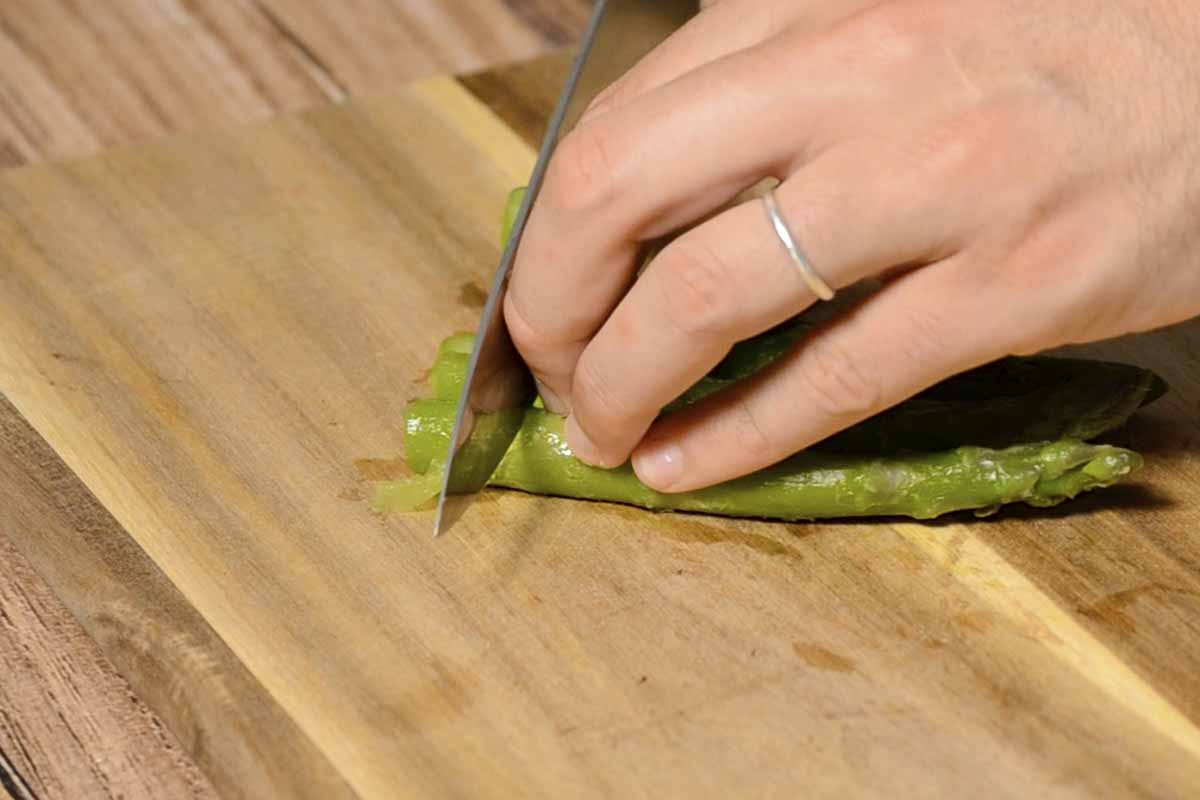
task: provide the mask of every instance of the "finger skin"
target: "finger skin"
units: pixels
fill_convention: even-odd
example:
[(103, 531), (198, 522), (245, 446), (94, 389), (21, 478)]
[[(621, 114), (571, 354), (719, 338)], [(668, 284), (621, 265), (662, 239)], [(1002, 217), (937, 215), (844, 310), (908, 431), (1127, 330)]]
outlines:
[(900, 402), (948, 376), (987, 363), (1012, 351), (1037, 309), (1031, 301), (1014, 292), (1003, 302), (997, 287), (985, 302), (965, 277), (970, 271), (954, 259), (906, 274), (848, 314), (803, 340), (793, 352), (751, 379), (658, 423), (633, 454), (633, 467), (645, 485), (663, 492), (687, 491), (711, 485), (758, 470)]
[(821, 30), (874, 4), (880, 0), (841, 0), (835, 3), (824, 0), (724, 0), (720, 3), (702, 2), (701, 12), (644, 57), (627, 73), (597, 96), (583, 116), (583, 121), (626, 105), (646, 94), (700, 67), (771, 38), (786, 29), (810, 31)]
[(763, 2), (759, 0), (733, 0), (714, 7), (706, 7), (641, 59), (624, 75), (597, 95), (580, 120), (586, 122), (603, 113), (625, 105), (687, 73), (743, 49), (753, 46), (778, 33), (787, 18), (777, 12), (778, 0)]

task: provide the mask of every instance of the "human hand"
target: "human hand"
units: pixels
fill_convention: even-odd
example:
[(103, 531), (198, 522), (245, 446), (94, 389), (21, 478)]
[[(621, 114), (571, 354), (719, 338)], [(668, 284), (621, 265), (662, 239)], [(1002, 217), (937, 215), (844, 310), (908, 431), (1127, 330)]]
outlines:
[[(1183, 0), (842, 0), (721, 0), (705, 10), (603, 95), (559, 147), (524, 235), (505, 306), (509, 329), (552, 411), (568, 413), (567, 440), (579, 459), (611, 467), (630, 457), (642, 482), (664, 491), (684, 491), (724, 481), (774, 463), (950, 376), (998, 358), (1164, 326), (1200, 314), (1200, 136), (1200, 21)], [(876, 276), (885, 287), (803, 340), (795, 350), (750, 380), (656, 423), (659, 410), (719, 362), (731, 345), (788, 319), (816, 301), (755, 200), (721, 211), (672, 241), (635, 283), (636, 258), (645, 243), (700, 220), (767, 175), (782, 180), (776, 196), (795, 239), (823, 278), (836, 289)]]

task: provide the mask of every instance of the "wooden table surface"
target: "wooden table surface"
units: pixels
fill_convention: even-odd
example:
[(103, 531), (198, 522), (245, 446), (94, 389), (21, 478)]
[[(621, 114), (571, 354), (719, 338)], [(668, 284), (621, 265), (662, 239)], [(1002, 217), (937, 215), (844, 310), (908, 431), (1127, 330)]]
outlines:
[[(585, 23), (590, 0), (360, 0), (338, 4), (312, 0), (105, 0), (96, 4), (63, 0), (8, 0), (0, 5), (0, 168), (12, 168), (146, 142), (177, 132), (228, 126), (357, 96), (389, 92), (406, 80), (426, 74), (469, 71), (562, 49), (570, 43)], [(17, 800), (106, 797), (142, 798), (213, 797), (215, 791), (156, 718), (130, 691), (82, 628), (0, 530), (0, 797)], [(16, 455), (0, 445), (0, 504), (26, 489), (15, 474)], [(0, 430), (17, 418), (0, 402)]]

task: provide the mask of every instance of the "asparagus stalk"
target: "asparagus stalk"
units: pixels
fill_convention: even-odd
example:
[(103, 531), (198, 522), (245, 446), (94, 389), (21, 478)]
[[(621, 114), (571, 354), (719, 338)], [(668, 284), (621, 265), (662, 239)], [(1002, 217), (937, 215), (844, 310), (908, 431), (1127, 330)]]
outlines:
[[(756, 474), (700, 491), (678, 494), (657, 493), (640, 483), (628, 464), (612, 471), (589, 467), (573, 457), (562, 433), (563, 420), (538, 408), (478, 417), (475, 434), (459, 457), (466, 465), (491, 463), (486, 450), (505, 446), (515, 426), (515, 438), (492, 476), (469, 469), (464, 483), (451, 490), (472, 489), (486, 484), (544, 494), (631, 504), (645, 508), (789, 520), (884, 515), (925, 519), (968, 508), (982, 514), (1014, 501), (1046, 507), (1111, 484), (1136, 471), (1143, 464), (1139, 454), (1113, 447), (1086, 443), (1062, 432), (1110, 430), (1163, 389), (1160, 381), (1150, 373), (1128, 366), (1059, 359), (1016, 360), (1003, 366), (970, 373), (951, 385), (942, 385), (898, 408), (890, 422), (866, 422), (842, 441), (862, 444), (859, 452), (813, 448)], [(412, 402), (405, 411), (406, 459), (418, 478), (382, 485), (375, 499), (378, 508), (415, 510), (435, 497), (472, 337), (463, 334), (444, 341), (430, 378), (436, 397)], [(1004, 446), (986, 447), (971, 443), (914, 453), (915, 448), (885, 448), (879, 439), (869, 448), (871, 437), (890, 432), (892, 445), (907, 438), (942, 437), (948, 410), (958, 404), (969, 423), (955, 423), (958, 432), (1007, 441)], [(735, 361), (725, 364), (725, 375), (736, 375), (765, 364), (749, 342)], [(1023, 440), (1044, 431), (1054, 431), (1053, 441)], [(765, 350), (778, 350), (779, 341), (767, 341)]]
[(643, 508), (786, 520), (895, 515), (927, 520), (953, 511), (972, 509), (988, 513), (1003, 505), (1019, 501), (1036, 506), (1053, 506), (1088, 490), (1110, 485), (1141, 466), (1141, 458), (1130, 450), (1069, 440), (1009, 447), (1002, 450), (965, 446), (938, 453), (915, 454), (905, 457), (876, 457), (806, 452), (752, 475), (695, 492), (663, 494), (643, 486), (627, 464), (615, 470), (593, 469), (570, 456), (562, 434), (563, 419), (543, 411), (530, 410), (517, 438), (491, 480), (491, 484), (538, 493), (632, 504)]
[[(489, 481), (490, 485), (549, 495), (623, 503), (655, 510), (672, 510), (786, 520), (895, 515), (926, 519), (969, 508), (985, 514), (1008, 503), (1023, 502), (1035, 506), (1053, 506), (1088, 490), (1108, 486), (1137, 470), (1143, 464), (1139, 455), (1128, 450), (1067, 439), (995, 449), (967, 445), (940, 452), (885, 456), (804, 452), (758, 473), (706, 489), (678, 494), (661, 494), (642, 485), (628, 464), (613, 470), (594, 468), (574, 458), (563, 434), (563, 418), (533, 407), (525, 412), (515, 439)], [(437, 474), (453, 425), (454, 402), (434, 399), (412, 402), (406, 413), (406, 448), (410, 466), (419, 473)], [(490, 446), (496, 432), (510, 421), (495, 415), (479, 419), (478, 448)], [(425, 498), (405, 496), (410, 509), (435, 496), (438, 485), (429, 481)], [(468, 448), (457, 458), (484, 461)], [(397, 503), (397, 487), (389, 487), (393, 508)], [(389, 496), (377, 496), (377, 505), (388, 506)]]

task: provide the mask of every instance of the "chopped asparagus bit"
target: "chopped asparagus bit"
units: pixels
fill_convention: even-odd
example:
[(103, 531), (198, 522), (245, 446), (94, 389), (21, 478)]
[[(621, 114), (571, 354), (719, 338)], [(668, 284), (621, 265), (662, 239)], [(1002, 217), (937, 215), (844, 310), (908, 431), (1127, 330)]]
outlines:
[(371, 506), (378, 512), (410, 512), (431, 508), (441, 488), (443, 469), (443, 462), (439, 461), (430, 465), (428, 471), (408, 478), (376, 484)]

